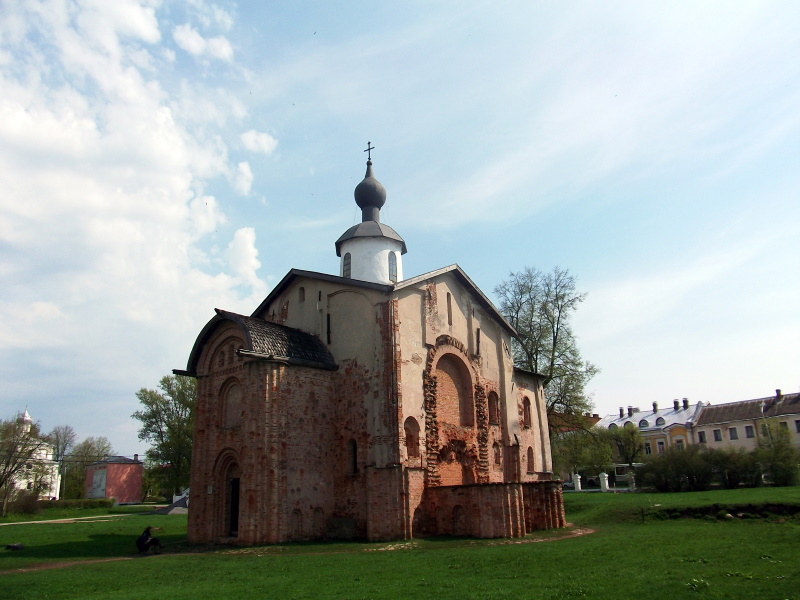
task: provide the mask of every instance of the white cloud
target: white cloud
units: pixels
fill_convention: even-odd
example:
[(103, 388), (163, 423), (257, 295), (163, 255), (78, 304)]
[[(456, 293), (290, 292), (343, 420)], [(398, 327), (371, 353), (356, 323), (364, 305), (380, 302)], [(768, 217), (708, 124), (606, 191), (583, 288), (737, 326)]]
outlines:
[(245, 161), (238, 164), (232, 176), (232, 184), (238, 193), (245, 196), (249, 195), (252, 185), (254, 177), (251, 169), (249, 163)]
[(258, 271), (261, 266), (258, 256), (258, 251), (255, 246), (256, 235), (253, 227), (245, 227), (237, 230), (226, 250), (226, 256), (230, 271), (236, 274), (239, 282), (250, 287), (254, 295), (260, 300), (266, 290), (266, 284), (258, 277)]
[(187, 52), (195, 56), (199, 56), (208, 55), (214, 58), (226, 61), (230, 61), (233, 57), (233, 49), (228, 40), (223, 36), (218, 36), (211, 38), (205, 38), (196, 30), (188, 24), (184, 24), (174, 28), (173, 33), (173, 38), (177, 45)]
[(260, 152), (267, 155), (271, 154), (276, 148), (278, 144), (277, 140), (267, 133), (257, 131), (252, 129), (243, 133), (240, 137), (245, 148), (253, 152)]

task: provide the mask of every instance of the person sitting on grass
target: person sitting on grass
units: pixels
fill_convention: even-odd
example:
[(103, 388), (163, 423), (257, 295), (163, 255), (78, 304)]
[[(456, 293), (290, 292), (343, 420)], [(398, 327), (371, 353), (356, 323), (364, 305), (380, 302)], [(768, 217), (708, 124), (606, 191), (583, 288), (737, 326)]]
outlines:
[(148, 526), (140, 536), (136, 539), (136, 546), (140, 553), (147, 553), (152, 548), (155, 553), (159, 553), (163, 546), (158, 539), (151, 534), (152, 527)]

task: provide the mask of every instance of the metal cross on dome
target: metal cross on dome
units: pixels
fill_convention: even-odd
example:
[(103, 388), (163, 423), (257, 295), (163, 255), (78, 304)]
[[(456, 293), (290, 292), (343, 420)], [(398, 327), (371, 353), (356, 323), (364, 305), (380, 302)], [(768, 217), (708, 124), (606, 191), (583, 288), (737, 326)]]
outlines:
[(371, 146), (371, 142), (369, 140), (368, 143), (368, 148), (363, 151), (368, 152), (368, 160), (371, 160), (371, 150), (376, 148)]

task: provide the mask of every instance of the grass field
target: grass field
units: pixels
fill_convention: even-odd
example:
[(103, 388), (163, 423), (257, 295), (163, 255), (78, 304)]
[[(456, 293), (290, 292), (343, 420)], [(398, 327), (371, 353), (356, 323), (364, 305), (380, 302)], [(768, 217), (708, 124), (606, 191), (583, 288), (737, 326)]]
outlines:
[[(767, 503), (800, 504), (800, 487), (675, 494), (566, 494), (567, 519), (579, 527), (592, 527), (596, 532), (585, 536), (531, 543), (516, 541), (434, 539), (391, 544), (315, 543), (189, 553), (184, 541), (186, 516), (127, 515), (73, 523), (0, 525), (0, 544), (23, 542), (27, 548), (19, 552), (0, 551), (0, 598), (57, 598), (61, 599), (140, 598), (151, 594), (171, 598), (422, 598), (461, 599), (680, 598), (800, 599), (800, 518), (781, 516), (753, 519), (667, 519), (654, 517), (689, 507), (717, 505), (721, 511), (730, 506)], [(161, 537), (170, 551), (161, 556), (134, 558), (134, 539), (147, 524), (162, 527)], [(21, 572), (8, 571), (44, 564), (101, 559), (118, 556), (124, 560)]]

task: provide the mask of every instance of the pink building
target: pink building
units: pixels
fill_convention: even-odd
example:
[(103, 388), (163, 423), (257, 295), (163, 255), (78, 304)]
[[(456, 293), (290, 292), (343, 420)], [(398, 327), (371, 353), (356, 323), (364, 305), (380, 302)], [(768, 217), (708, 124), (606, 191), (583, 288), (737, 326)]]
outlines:
[(89, 465), (86, 474), (85, 494), (87, 498), (113, 498), (118, 504), (139, 503), (142, 499), (142, 479), (143, 463), (138, 460), (138, 454), (132, 459), (120, 456), (110, 456)]

